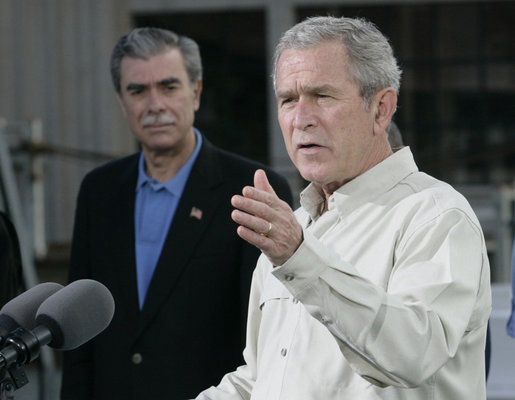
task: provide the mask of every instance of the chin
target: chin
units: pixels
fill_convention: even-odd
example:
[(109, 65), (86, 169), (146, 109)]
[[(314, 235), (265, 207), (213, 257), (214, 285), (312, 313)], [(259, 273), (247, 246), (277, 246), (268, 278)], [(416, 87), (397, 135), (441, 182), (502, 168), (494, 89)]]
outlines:
[(318, 164), (316, 165), (303, 165), (297, 166), (298, 171), (303, 178), (308, 181), (321, 184), (324, 184), (329, 177), (326, 168), (322, 165)]
[(325, 185), (326, 181), (325, 176), (321, 176), (317, 174), (309, 173), (301, 173), (302, 178), (309, 182), (311, 182), (319, 186), (321, 186)]
[(146, 146), (150, 151), (158, 153), (164, 153), (169, 151), (173, 149), (175, 147), (174, 146), (170, 144), (156, 143), (152, 143)]

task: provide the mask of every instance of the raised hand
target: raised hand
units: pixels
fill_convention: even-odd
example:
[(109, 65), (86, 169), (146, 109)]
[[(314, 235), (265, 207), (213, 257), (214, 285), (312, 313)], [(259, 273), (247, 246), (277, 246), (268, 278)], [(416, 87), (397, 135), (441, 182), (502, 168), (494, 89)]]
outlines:
[(231, 200), (231, 204), (236, 208), (231, 215), (232, 219), (239, 225), (237, 232), (240, 237), (259, 248), (275, 266), (281, 265), (290, 258), (302, 242), (303, 238), (302, 228), (295, 218), (293, 211), (288, 204), (278, 197), (267, 179), (266, 173), (262, 170), (256, 170), (254, 177), (254, 186), (247, 186), (243, 188), (242, 195), (234, 195)]

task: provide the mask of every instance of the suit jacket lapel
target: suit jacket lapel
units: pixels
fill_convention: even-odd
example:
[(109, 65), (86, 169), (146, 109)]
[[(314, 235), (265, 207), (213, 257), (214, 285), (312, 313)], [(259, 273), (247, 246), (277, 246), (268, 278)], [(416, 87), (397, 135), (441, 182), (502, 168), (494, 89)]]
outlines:
[(119, 312), (127, 313), (127, 318), (131, 321), (136, 322), (139, 317), (138, 295), (136, 277), (135, 246), (134, 219), (135, 197), (135, 189), (137, 180), (139, 153), (130, 160), (128, 168), (122, 172), (117, 194), (112, 206), (113, 214), (113, 218), (112, 223), (115, 228), (115, 233), (111, 239), (113, 243), (112, 249), (119, 249), (118, 253), (114, 255), (113, 263), (117, 266), (116, 275), (120, 291), (123, 295), (122, 303), (128, 306)]
[[(141, 317), (142, 317), (140, 328), (143, 329), (158, 311), (160, 306), (164, 302), (176, 285), (194, 252), (195, 248), (203, 233), (209, 224), (221, 199), (217, 196), (213, 196), (213, 191), (222, 181), (222, 175), (217, 166), (219, 165), (216, 161), (216, 149), (203, 137), (203, 145), (186, 185), (168, 234), (148, 291)], [(193, 207), (202, 211), (201, 219), (191, 215)]]

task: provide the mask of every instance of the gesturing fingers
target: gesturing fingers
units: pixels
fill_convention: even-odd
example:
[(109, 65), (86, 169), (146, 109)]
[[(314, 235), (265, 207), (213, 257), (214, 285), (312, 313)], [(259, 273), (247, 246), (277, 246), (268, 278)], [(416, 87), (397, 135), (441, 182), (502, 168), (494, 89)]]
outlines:
[(234, 195), (231, 200), (231, 204), (235, 207), (231, 215), (233, 220), (239, 225), (237, 232), (240, 237), (259, 248), (275, 265), (281, 265), (291, 256), (301, 243), (303, 238), (302, 229), (296, 220), (292, 210), (287, 203), (278, 198), (268, 180), (264, 171), (260, 170), (255, 172), (254, 181), (255, 186), (246, 186), (243, 190), (241, 195)]
[(232, 217), (235, 222), (259, 234), (269, 234), (271, 230), (270, 226), (271, 222), (274, 218), (273, 214), (274, 210), (267, 204), (261, 201), (244, 196), (234, 195), (231, 202), (236, 209), (232, 212)]
[(257, 170), (254, 176), (254, 182), (255, 186), (247, 186), (243, 188), (242, 195), (234, 195), (231, 200), (231, 204), (237, 209), (250, 215), (246, 216), (235, 212), (236, 222), (260, 234), (269, 233), (270, 223), (273, 223), (278, 217), (278, 213), (282, 210), (291, 210), (287, 204), (278, 197), (269, 182), (263, 170)]
[(261, 169), (257, 169), (254, 175), (254, 186), (258, 189), (262, 190), (275, 195), (275, 192), (273, 188), (269, 182), (265, 172)]

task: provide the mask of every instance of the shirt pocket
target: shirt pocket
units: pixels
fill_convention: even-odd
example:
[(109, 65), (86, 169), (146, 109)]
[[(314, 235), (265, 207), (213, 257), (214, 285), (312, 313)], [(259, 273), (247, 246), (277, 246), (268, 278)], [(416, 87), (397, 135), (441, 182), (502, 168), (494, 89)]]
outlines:
[(264, 284), (264, 288), (261, 294), (260, 301), (260, 308), (262, 311), (267, 303), (276, 302), (287, 299), (292, 298), (291, 294), (281, 282), (271, 273), (269, 273)]

